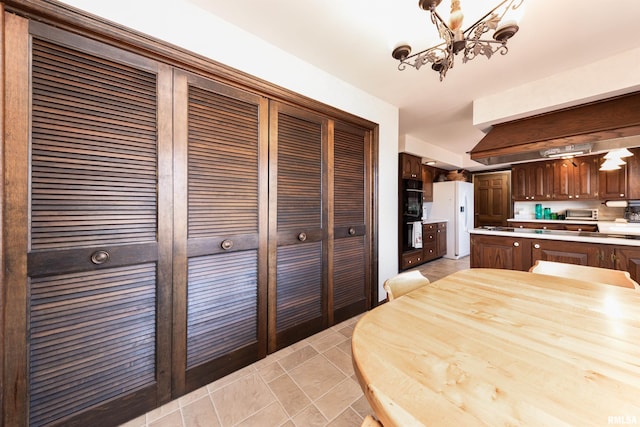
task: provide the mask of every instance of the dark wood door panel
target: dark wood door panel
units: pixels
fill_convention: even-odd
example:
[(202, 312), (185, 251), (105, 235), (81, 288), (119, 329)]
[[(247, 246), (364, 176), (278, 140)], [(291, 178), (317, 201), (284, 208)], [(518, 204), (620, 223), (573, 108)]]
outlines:
[[(21, 113), (13, 119), (5, 149), (13, 154), (16, 167), (7, 169), (7, 180), (14, 183), (6, 208), (14, 218), (15, 238), (6, 253), (9, 266), (25, 266), (24, 270), (12, 268), (8, 276), (7, 300), (13, 308), (7, 312), (12, 333), (5, 336), (11, 354), (7, 372), (11, 372), (12, 393), (4, 395), (4, 422), (13, 425), (110, 425), (122, 423), (168, 400), (170, 395), (169, 358), (158, 358), (158, 353), (167, 351), (170, 321), (157, 314), (167, 311), (170, 272), (171, 224), (159, 210), (167, 211), (167, 182), (172, 180), (166, 148), (170, 148), (170, 102), (160, 91), (170, 80), (170, 69), (153, 61), (37, 22), (19, 26), (21, 18), (11, 16), (6, 43), (14, 47), (4, 75), (9, 88), (24, 80), (28, 84), (4, 93), (10, 109)], [(16, 43), (30, 36), (30, 45)], [(106, 409), (120, 408), (106, 417)]]
[(175, 398), (266, 356), (266, 284), (267, 142), (268, 110), (265, 98), (192, 74), (176, 71), (174, 81), (174, 118), (179, 123), (174, 132), (174, 166), (176, 171), (174, 206), (175, 235), (174, 248), (174, 283), (173, 390)]

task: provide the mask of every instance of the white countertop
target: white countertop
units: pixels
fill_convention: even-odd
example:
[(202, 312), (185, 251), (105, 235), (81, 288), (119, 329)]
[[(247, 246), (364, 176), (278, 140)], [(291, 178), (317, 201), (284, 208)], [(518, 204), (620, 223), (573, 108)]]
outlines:
[(448, 220), (446, 219), (442, 219), (435, 218), (431, 219), (423, 219), (422, 222), (423, 224), (427, 224), (444, 222), (448, 222)]
[(516, 238), (524, 238), (568, 241), (609, 244), (632, 246), (636, 246), (640, 247), (640, 236), (627, 236), (619, 234), (614, 234), (552, 230), (531, 229), (521, 228), (499, 227), (496, 229), (489, 229), (477, 228), (470, 230), (470, 234), (475, 234), (501, 236)]
[(562, 220), (540, 219), (516, 218), (511, 218), (506, 220), (509, 222), (516, 222), (539, 223), (547, 223), (570, 224), (590, 224), (594, 225), (600, 222), (613, 222), (613, 220), (607, 221), (583, 220)]

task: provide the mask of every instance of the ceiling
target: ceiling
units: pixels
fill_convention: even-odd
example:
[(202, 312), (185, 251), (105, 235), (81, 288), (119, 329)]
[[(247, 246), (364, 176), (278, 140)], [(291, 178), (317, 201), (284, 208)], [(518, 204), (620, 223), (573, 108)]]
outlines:
[[(190, 0), (202, 8), (325, 71), (399, 108), (400, 135), (408, 135), (457, 153), (470, 151), (485, 134), (472, 125), (472, 100), (504, 91), (509, 88), (588, 64), (640, 46), (640, 34), (636, 27), (640, 13), (640, 0), (620, 0), (605, 2), (593, 0), (525, 0), (525, 12), (520, 22), (520, 30), (508, 43), (509, 53), (488, 58), (482, 56), (464, 64), (459, 57), (442, 83), (438, 74), (426, 66), (420, 70), (409, 68), (400, 72), (390, 52), (400, 43), (410, 43), (414, 53), (435, 44), (437, 36), (427, 12), (418, 7), (418, 0)], [(462, 0), (461, 4), (465, 17), (464, 29), (499, 1)], [(449, 1), (444, 0), (437, 10), (448, 21)]]

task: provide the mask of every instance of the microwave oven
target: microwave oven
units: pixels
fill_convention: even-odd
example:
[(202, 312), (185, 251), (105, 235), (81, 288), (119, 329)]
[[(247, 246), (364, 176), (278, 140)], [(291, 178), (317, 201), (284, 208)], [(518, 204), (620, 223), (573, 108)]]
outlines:
[(594, 221), (598, 220), (598, 209), (566, 209), (566, 219), (569, 220), (594, 220)]

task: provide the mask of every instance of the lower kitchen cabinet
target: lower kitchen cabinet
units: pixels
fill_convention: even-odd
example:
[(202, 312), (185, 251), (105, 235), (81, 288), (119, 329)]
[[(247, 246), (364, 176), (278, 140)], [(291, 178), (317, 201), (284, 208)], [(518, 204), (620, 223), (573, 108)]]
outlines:
[(599, 266), (602, 262), (602, 245), (589, 243), (552, 240), (534, 240), (531, 244), (531, 264), (535, 263), (537, 260), (541, 260), (567, 263), (590, 266)]
[(415, 250), (411, 251), (402, 253), (402, 262), (401, 267), (403, 270), (407, 269), (412, 268), (420, 264), (422, 264), (424, 259), (423, 250)]
[(640, 247), (597, 243), (566, 241), (542, 239), (518, 238), (506, 236), (499, 236), (471, 234), (471, 252), (470, 267), (475, 268), (496, 268), (518, 270), (527, 270), (538, 260), (543, 260), (614, 269), (626, 271), (630, 273), (631, 278), (638, 282), (640, 278)]
[(470, 268), (494, 268), (527, 271), (531, 265), (531, 240), (523, 238), (515, 238), (500, 236), (479, 235), (471, 234), (471, 243)]
[(423, 224), (423, 262), (427, 262), (445, 255), (447, 251), (446, 239), (447, 227), (447, 222), (438, 222), (434, 223)]

